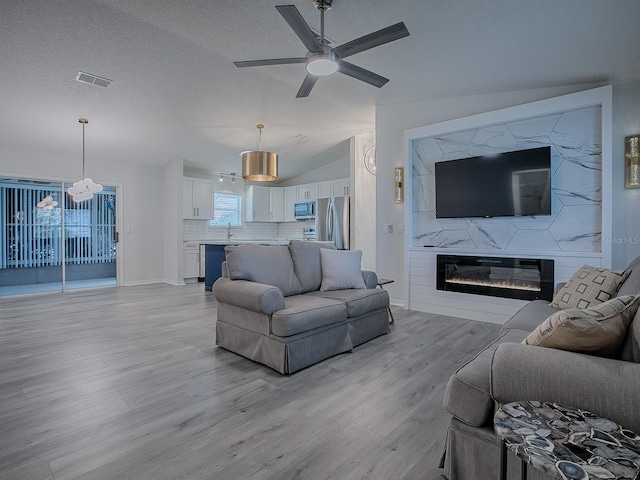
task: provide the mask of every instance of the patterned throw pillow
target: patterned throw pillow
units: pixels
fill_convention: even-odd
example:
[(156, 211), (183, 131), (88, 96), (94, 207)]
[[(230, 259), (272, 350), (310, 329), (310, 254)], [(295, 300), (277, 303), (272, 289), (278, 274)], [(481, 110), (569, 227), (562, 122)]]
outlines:
[(541, 324), (523, 340), (523, 344), (553, 348), (577, 352), (594, 353), (605, 356), (615, 355), (622, 344), (626, 335), (627, 330), (635, 315), (640, 301), (640, 296), (626, 295), (617, 297), (588, 309), (581, 309), (571, 308), (554, 313)]
[(616, 296), (619, 289), (631, 272), (630, 270), (617, 271), (585, 265), (576, 272), (566, 284), (562, 286), (551, 302), (550, 306), (561, 309), (574, 308), (588, 308), (611, 299)]

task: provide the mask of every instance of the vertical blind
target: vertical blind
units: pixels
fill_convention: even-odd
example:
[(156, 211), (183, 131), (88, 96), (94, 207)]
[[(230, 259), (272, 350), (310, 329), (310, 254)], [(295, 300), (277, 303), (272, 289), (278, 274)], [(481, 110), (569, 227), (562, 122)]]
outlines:
[[(90, 200), (75, 203), (61, 186), (29, 184), (21, 185), (14, 181), (10, 182), (0, 182), (0, 268), (16, 268), (61, 265), (64, 251), (64, 256), (67, 264), (102, 263), (115, 261), (116, 254), (115, 233), (115, 190), (106, 188)], [(35, 207), (47, 195), (51, 195), (60, 204), (50, 211)]]

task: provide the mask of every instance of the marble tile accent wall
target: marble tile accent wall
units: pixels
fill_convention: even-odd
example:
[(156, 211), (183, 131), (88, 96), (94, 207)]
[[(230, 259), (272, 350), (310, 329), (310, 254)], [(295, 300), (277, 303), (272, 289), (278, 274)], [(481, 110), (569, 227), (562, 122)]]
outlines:
[[(601, 248), (601, 194), (602, 172), (601, 137), (601, 106), (596, 106), (567, 112), (508, 122), (500, 125), (492, 125), (472, 130), (419, 139), (412, 142), (413, 169), (412, 174), (413, 246), (429, 245), (466, 250), (494, 250), (498, 251), (519, 250), (582, 252), (599, 252)], [(434, 166), (436, 162), (538, 147), (551, 146), (552, 180), (552, 215), (546, 216), (452, 219), (437, 219), (435, 215), (435, 185)]]

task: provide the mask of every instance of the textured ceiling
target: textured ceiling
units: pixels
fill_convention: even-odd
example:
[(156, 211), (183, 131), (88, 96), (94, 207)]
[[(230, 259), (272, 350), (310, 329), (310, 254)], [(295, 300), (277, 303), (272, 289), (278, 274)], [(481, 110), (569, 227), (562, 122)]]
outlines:
[[(0, 3), (0, 142), (5, 146), (76, 154), (79, 117), (89, 117), (92, 149), (100, 149), (102, 158), (122, 158), (160, 166), (177, 157), (186, 159), (188, 166), (213, 172), (240, 170), (239, 152), (257, 147), (257, 123), (264, 123), (263, 148), (281, 154), (281, 175), (285, 180), (334, 160), (321, 154), (355, 134), (374, 130), (375, 105), (584, 83), (611, 82), (640, 78), (640, 3), (636, 0), (515, 0), (337, 0), (326, 16), (326, 33), (337, 45), (403, 20), (411, 36), (350, 57), (349, 61), (391, 79), (381, 90), (340, 74), (320, 79), (308, 99), (294, 98), (305, 74), (303, 64), (237, 69), (232, 61), (304, 56), (306, 49), (274, 8), (276, 0), (74, 0), (7, 0)], [(75, 81), (78, 70), (113, 79), (107, 90)], [(292, 0), (310, 25), (319, 29), (320, 16), (309, 0)]]

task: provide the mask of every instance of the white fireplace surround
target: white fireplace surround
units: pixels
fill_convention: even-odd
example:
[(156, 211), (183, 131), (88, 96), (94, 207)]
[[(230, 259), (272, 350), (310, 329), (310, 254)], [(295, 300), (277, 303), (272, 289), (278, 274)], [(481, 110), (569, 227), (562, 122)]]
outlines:
[[(549, 258), (555, 261), (555, 282), (566, 281), (576, 269), (585, 264), (609, 267), (612, 261), (612, 86), (607, 86), (581, 92), (407, 130), (404, 135), (405, 155), (405, 172), (412, 172), (411, 181), (405, 182), (405, 242), (407, 255), (405, 263), (405, 307), (416, 310), (498, 323), (503, 323), (523, 305), (523, 301), (435, 290), (436, 254), (515, 256), (527, 258)], [(556, 170), (560, 159), (571, 157), (571, 152), (561, 150), (567, 142), (558, 138), (556, 129), (552, 135), (546, 126), (539, 132), (536, 125), (563, 120), (570, 129), (579, 130), (578, 124), (585, 121), (587, 134), (598, 122), (600, 130), (592, 142), (601, 152), (590, 150), (579, 154), (590, 158), (594, 165), (586, 165), (582, 179), (574, 165), (566, 165), (567, 172), (560, 171), (552, 185), (555, 206), (551, 217), (499, 219), (484, 219), (436, 220), (433, 211), (433, 195), (429, 167), (435, 161), (479, 155), (487, 151), (510, 151), (545, 144), (558, 144), (552, 166)], [(515, 126), (525, 126), (525, 130), (515, 134), (517, 145), (509, 137)], [(458, 145), (446, 145), (459, 137), (463, 141)], [(571, 197), (574, 186), (579, 194), (574, 201)], [(421, 244), (437, 244), (427, 249)], [(430, 153), (430, 147), (438, 145), (437, 149)], [(580, 222), (587, 227), (580, 231)], [(580, 216), (585, 220), (573, 221)]]

